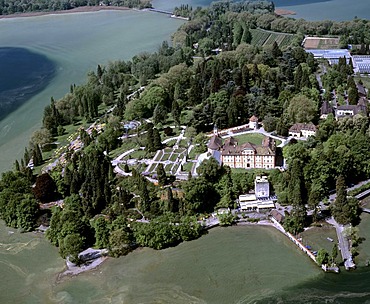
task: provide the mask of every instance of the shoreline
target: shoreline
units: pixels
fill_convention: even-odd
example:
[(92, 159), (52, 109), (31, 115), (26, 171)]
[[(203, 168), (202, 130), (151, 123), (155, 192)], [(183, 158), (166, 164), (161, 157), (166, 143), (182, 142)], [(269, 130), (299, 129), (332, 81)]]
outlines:
[(40, 11), (21, 13), (17, 13), (9, 15), (0, 15), (0, 20), (3, 19), (21, 18), (24, 17), (33, 17), (51, 15), (59, 15), (63, 14), (80, 13), (96, 12), (105, 10), (106, 11), (123, 11), (130, 10), (132, 9), (127, 7), (109, 6), (83, 6), (79, 7), (67, 10), (45, 11)]
[[(72, 278), (79, 275), (83, 273), (89, 272), (98, 269), (107, 259), (108, 261), (109, 256), (101, 256), (90, 263), (86, 265), (78, 266), (70, 265), (67, 263), (63, 271), (57, 273), (57, 277), (56, 282), (58, 283), (65, 279)], [(267, 220), (262, 220), (258, 222), (253, 223), (246, 221), (241, 221), (236, 223), (235, 226), (268, 226), (273, 227), (279, 230), (271, 221)], [(139, 247), (134, 250), (139, 250), (145, 247)], [(215, 228), (221, 226), (216, 226), (211, 228)]]

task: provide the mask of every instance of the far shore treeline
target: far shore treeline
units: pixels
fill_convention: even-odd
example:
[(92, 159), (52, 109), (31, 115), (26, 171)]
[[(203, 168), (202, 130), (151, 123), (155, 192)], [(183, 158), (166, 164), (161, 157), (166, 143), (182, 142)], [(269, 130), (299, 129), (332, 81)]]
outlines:
[[(336, 121), (331, 114), (326, 120), (319, 120), (321, 104), (332, 99), (331, 93), (334, 89), (338, 92), (352, 91), (351, 102), (356, 104), (358, 97), (354, 91), (353, 67), (344, 60), (332, 67), (318, 62), (300, 46), (305, 33), (341, 35), (341, 41), (367, 45), (370, 38), (370, 21), (356, 20), (348, 22), (315, 22), (299, 21), (275, 15), (273, 5), (269, 2), (246, 1), (234, 4), (219, 2), (205, 8), (181, 7), (177, 9), (190, 18), (173, 36), (173, 46), (164, 41), (156, 53), (140, 53), (128, 61), (115, 61), (88, 73), (87, 83), (77, 86), (72, 84), (67, 94), (59, 100), (53, 100), (44, 110), (43, 127), (34, 133), (22, 159), (15, 162), (14, 170), (4, 173), (0, 182), (0, 216), (9, 226), (29, 231), (42, 224), (49, 225), (46, 236), (58, 248), (63, 257), (71, 256), (78, 263), (78, 253), (87, 247), (108, 248), (113, 256), (125, 254), (136, 246), (146, 246), (159, 249), (197, 238), (203, 233), (199, 220), (219, 208), (234, 208), (237, 196), (252, 190), (255, 176), (262, 173), (268, 175), (281, 205), (292, 205), (292, 213), (286, 216), (284, 227), (294, 235), (318, 220), (317, 207), (333, 188), (342, 194), (346, 185), (370, 178), (370, 138), (369, 117), (360, 115)], [(179, 126), (187, 126), (185, 136), (198, 154), (206, 151), (207, 138), (205, 133), (211, 131), (215, 123), (220, 129), (246, 124), (252, 115), (259, 117), (267, 131), (286, 136), (289, 128), (296, 122), (318, 124), (317, 136), (304, 141), (293, 141), (282, 150), (289, 168), (282, 172), (276, 169), (263, 172), (259, 170), (236, 171), (218, 164), (213, 158), (203, 162), (198, 169), (198, 177), (189, 176), (187, 181), (176, 181), (163, 165), (156, 167), (158, 184), (151, 183), (140, 173), (144, 170), (140, 165), (126, 163), (123, 170), (132, 175), (123, 177), (114, 173), (111, 161), (120, 154), (137, 147), (137, 158), (152, 158), (158, 150), (164, 148), (163, 139), (180, 134)], [(358, 224), (358, 201), (342, 195), (332, 206), (330, 210), (338, 222)], [(271, 30), (282, 32), (284, 28), (291, 34), (262, 45), (257, 44), (259, 33)], [(326, 94), (321, 94), (315, 73), (319, 72), (323, 64), (327, 72), (321, 77)], [(82, 149), (68, 149), (62, 146), (76, 139), (78, 134)], [(141, 121), (138, 130), (130, 130), (123, 124), (133, 120)], [(223, 217), (221, 225), (233, 224), (234, 219), (232, 215)], [(44, 208), (45, 204), (57, 201), (61, 204), (50, 209)], [(314, 211), (313, 216), (307, 216), (307, 206)], [(189, 154), (188, 159), (194, 160), (196, 156)], [(86, 131), (95, 122), (95, 128)], [(51, 165), (58, 158), (57, 166)]]
[(104, 0), (93, 0), (89, 1), (85, 0), (41, 0), (23, 0), (19, 1), (9, 0), (0, 0), (0, 15), (7, 15), (23, 13), (40, 12), (44, 12), (64, 10), (69, 10), (80, 7), (97, 6), (114, 6), (134, 8), (147, 8), (151, 7), (150, 0), (114, 0), (110, 1)]

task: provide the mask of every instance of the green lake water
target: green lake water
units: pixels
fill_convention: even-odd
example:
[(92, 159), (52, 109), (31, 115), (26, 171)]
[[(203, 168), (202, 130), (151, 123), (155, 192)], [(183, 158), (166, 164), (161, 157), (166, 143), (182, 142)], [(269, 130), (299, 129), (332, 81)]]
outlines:
[(101, 11), (103, 12), (55, 15), (27, 18), (4, 19), (0, 20), (0, 48), (25, 48), (35, 54), (44, 56), (55, 65), (55, 73), (53, 78), (48, 80), (47, 86), (0, 121), (0, 172), (10, 169), (15, 159), (23, 156), (24, 149), (32, 132), (40, 128), (43, 109), (50, 101), (51, 95), (58, 99), (69, 91), (70, 84), (79, 84), (85, 82), (87, 71), (96, 69), (97, 64), (105, 64), (109, 61), (120, 59), (129, 60), (136, 54), (146, 51), (156, 51), (163, 40), (169, 40), (170, 36), (184, 21), (172, 19), (165, 15), (147, 12), (129, 11)]
[(232, 303), (252, 303), (270, 296), (277, 296), (292, 287), (323, 275), (319, 269), (302, 253), (294, 247), (292, 243), (271, 227), (252, 227), (248, 226), (227, 228), (219, 228), (212, 230), (208, 234), (197, 240), (181, 244), (177, 247), (159, 251), (148, 249), (139, 249), (127, 256), (116, 259), (108, 259), (99, 269), (71, 278), (66, 278), (57, 283), (56, 274), (64, 265), (62, 259), (57, 257), (57, 250), (47, 243), (40, 235), (30, 234), (21, 235), (17, 232), (9, 234), (10, 229), (0, 226), (0, 236), (3, 242), (0, 246), (0, 267), (2, 275), (0, 279), (0, 303), (9, 303), (12, 299), (19, 303)]

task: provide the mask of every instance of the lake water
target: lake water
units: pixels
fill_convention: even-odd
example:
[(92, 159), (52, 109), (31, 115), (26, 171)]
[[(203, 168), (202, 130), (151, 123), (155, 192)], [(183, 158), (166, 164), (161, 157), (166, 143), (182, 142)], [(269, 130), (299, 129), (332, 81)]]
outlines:
[[(148, 249), (139, 250), (118, 259), (110, 259), (95, 271), (56, 283), (56, 275), (64, 268), (64, 262), (58, 255), (57, 249), (50, 245), (40, 234), (20, 234), (12, 229), (7, 228), (0, 221), (0, 303), (202, 303), (370, 303), (369, 283), (370, 279), (370, 268), (362, 268), (355, 271), (336, 275), (323, 273), (282, 235), (270, 227), (237, 227), (211, 230), (209, 234), (195, 241), (181, 244), (177, 247), (159, 251)], [(46, 58), (55, 65), (55, 74), (50, 76), (46, 87), (0, 122), (0, 172), (8, 168), (16, 157), (20, 157), (31, 133), (39, 127), (43, 109), (52, 96), (59, 98), (67, 92), (71, 83), (81, 83), (85, 81), (87, 71), (95, 69), (97, 64), (116, 59), (129, 59), (135, 54), (145, 50), (155, 50), (182, 22), (158, 14), (130, 11), (126, 12), (104, 12), (74, 15), (64, 15), (0, 20), (0, 48), (7, 47), (22, 48)], [(304, 10), (320, 3), (302, 0), (289, 2)], [(322, 6), (329, 1), (332, 5), (325, 18), (333, 18), (336, 9), (341, 0), (321, 1)], [(370, 231), (370, 216), (365, 214), (359, 229), (366, 232)], [(366, 240), (361, 246), (363, 260), (370, 255), (370, 240)], [(358, 0), (351, 8), (364, 5), (365, 1)], [(154, 4), (161, 3), (168, 6), (169, 1), (156, 0)], [(367, 15), (370, 11), (366, 4), (361, 10)], [(171, 6), (180, 5), (183, 1), (171, 1)], [(294, 5), (284, 4), (290, 9), (298, 12)], [(199, 0), (190, 4), (208, 3)]]
[[(169, 40), (170, 36), (184, 21), (173, 19), (161, 14), (133, 11), (103, 11), (92, 13), (54, 15), (26, 18), (4, 19), (0, 20), (0, 51), (10, 47), (19, 52), (12, 53), (12, 59), (19, 59), (11, 66), (7, 65), (7, 71), (12, 68), (14, 75), (24, 76), (23, 80), (30, 80), (34, 85), (38, 83), (37, 89), (27, 93), (33, 96), (21, 105), (0, 121), (0, 172), (10, 169), (15, 159), (23, 157), (24, 148), (27, 144), (31, 134), (40, 127), (44, 107), (49, 103), (51, 97), (60, 98), (69, 91), (70, 84), (79, 84), (85, 82), (87, 71), (96, 69), (97, 64), (105, 64), (112, 60), (122, 59), (127, 60), (136, 54), (146, 51), (155, 51), (164, 40)], [(55, 69), (55, 73), (46, 77), (29, 79), (29, 70), (35, 68), (36, 62), (41, 70), (43, 65), (52, 64)], [(22, 65), (22, 57), (18, 54), (23, 48), (22, 55), (29, 55), (34, 64), (29, 66)], [(0, 72), (0, 83), (10, 82), (6, 74)], [(20, 96), (25, 95), (22, 91), (23, 86), (19, 85), (18, 90)], [(1, 63), (0, 67), (5, 71), (5, 63)]]
[(31, 52), (26, 49), (20, 48), (6, 47), (8, 48), (0, 48), (0, 120), (11, 112), (38, 92), (45, 88), (53, 77), (55, 73), (55, 65), (45, 56)]
[(123, 303), (127, 304), (152, 303), (185, 304), (192, 303), (226, 304), (257, 303), (344, 303), (370, 303), (370, 291), (368, 287), (370, 268), (361, 268), (351, 272), (343, 272), (339, 274), (325, 274), (284, 236), (272, 227), (246, 226), (213, 229), (206, 235), (195, 241), (183, 243), (176, 247), (158, 251), (146, 248), (137, 250), (124, 257), (116, 259), (109, 259), (97, 269), (72, 278), (67, 277), (57, 282), (57, 273), (63, 270), (64, 262), (57, 254), (57, 249), (53, 247), (40, 235), (32, 233), (22, 234), (6, 227), (0, 223), (0, 303)]
[(209, 234), (197, 240), (181, 244), (177, 247), (159, 251), (148, 249), (139, 250), (118, 259), (110, 259), (96, 270), (73, 278), (67, 278), (56, 284), (56, 274), (64, 265), (62, 259), (57, 256), (57, 250), (50, 245), (39, 235), (31, 234), (22, 235), (17, 232), (9, 234), (12, 230), (0, 225), (0, 235), (2, 242), (0, 246), (0, 303), (8, 303), (12, 300), (17, 303), (177, 303), (251, 303), (271, 296), (280, 297), (293, 286), (324, 276), (320, 270), (302, 253), (277, 231), (270, 227), (255, 227), (245, 226), (211, 230)]

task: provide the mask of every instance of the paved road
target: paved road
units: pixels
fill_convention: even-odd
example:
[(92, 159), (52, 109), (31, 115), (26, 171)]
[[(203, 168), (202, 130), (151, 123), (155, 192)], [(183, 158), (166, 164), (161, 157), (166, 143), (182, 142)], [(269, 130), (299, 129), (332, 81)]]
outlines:
[(343, 232), (345, 228), (344, 226), (339, 224), (335, 221), (333, 217), (330, 218), (326, 220), (326, 221), (335, 227), (338, 239), (338, 243), (342, 257), (343, 261), (344, 260), (352, 259), (352, 254), (351, 256), (350, 248), (348, 240), (343, 234)]

